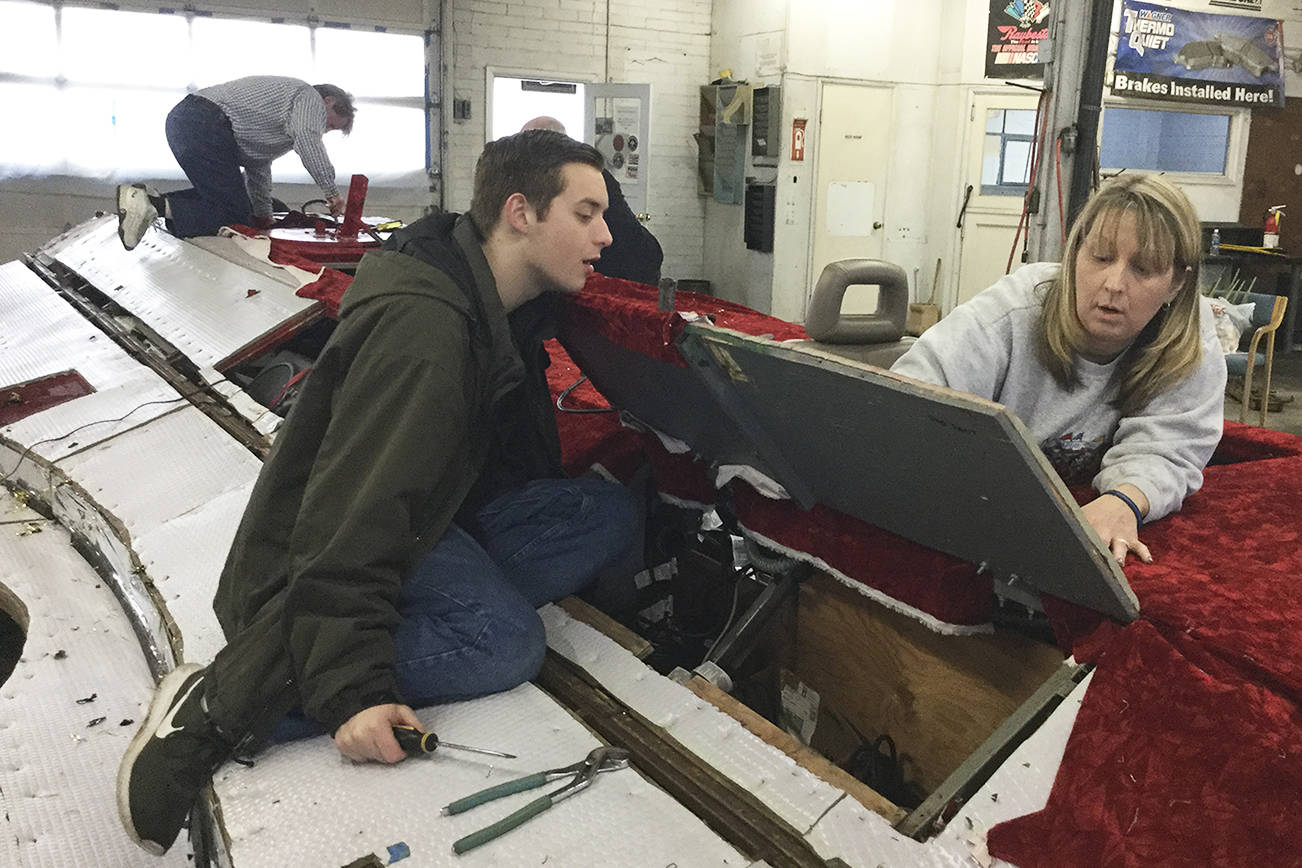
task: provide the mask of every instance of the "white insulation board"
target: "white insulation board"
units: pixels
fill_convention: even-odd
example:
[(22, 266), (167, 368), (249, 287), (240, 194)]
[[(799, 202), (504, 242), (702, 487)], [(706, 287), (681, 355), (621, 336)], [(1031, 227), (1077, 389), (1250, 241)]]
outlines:
[(221, 567), (261, 463), (201, 412), (189, 405), (62, 461), (59, 470), (93, 497), (100, 508), (118, 519), (129, 536), (129, 543), (164, 600), (168, 612), (180, 629), (185, 661), (206, 663), (225, 642), (211, 605)]
[(325, 736), (269, 748), (250, 770), (230, 763), (219, 770), (216, 789), (231, 839), (231, 858), (237, 868), (282, 868), (286, 865), (339, 865), (401, 841), (411, 849), (410, 865), (476, 868), (534, 865), (586, 867), (595, 866), (746, 866), (752, 863), (707, 828), (702, 821), (631, 769), (599, 775), (589, 789), (570, 797), (497, 840), (457, 857), (450, 849), (453, 841), (493, 822), (565, 782), (561, 781), (492, 802), (455, 816), (440, 816), (441, 807), (453, 800), (502, 781), (578, 761), (600, 743), (550, 697), (529, 683), (503, 694), (418, 711), (424, 725), (445, 739), (518, 753), (519, 759), (503, 760), (446, 750), (391, 766), (344, 761)]
[[(23, 658), (0, 693), (0, 864), (22, 868), (66, 868), (70, 866), (188, 866), (184, 844), (160, 860), (149, 859), (125, 834), (117, 817), (114, 789), (116, 768), (152, 693), (153, 683), (134, 632), (109, 589), (72, 548), (68, 533), (55, 523), (39, 519), (36, 534), (25, 524), (0, 524), (0, 578), (27, 606), (31, 620)], [(7, 491), (0, 489), (0, 516), (27, 515)]]
[[(0, 434), (41, 456), (55, 460), (157, 416), (178, 405), (180, 398), (162, 379), (131, 358), (25, 266), (15, 261), (0, 266), (0, 386), (15, 385), (73, 369), (95, 389), (94, 393), (60, 404), (0, 429)], [(13, 465), (0, 466), (0, 474), (9, 471)]]
[(845, 793), (825, 782), (741, 726), (739, 722), (680, 685), (656, 673), (604, 634), (574, 619), (557, 606), (549, 605), (540, 610), (547, 633), (549, 647), (592, 675), (610, 693), (643, 716), (663, 728), (682, 745), (755, 796), (800, 833), (807, 832)]
[[(298, 297), (288, 278), (261, 273), (256, 267), (239, 263), (241, 255), (221, 256), (172, 236), (156, 225), (133, 251), (126, 251), (117, 239), (116, 216), (107, 216), (86, 222), (50, 242), (42, 250), (129, 311), (202, 368), (214, 368), (231, 355), (305, 313), (320, 302)], [(234, 241), (224, 240), (238, 253)]]

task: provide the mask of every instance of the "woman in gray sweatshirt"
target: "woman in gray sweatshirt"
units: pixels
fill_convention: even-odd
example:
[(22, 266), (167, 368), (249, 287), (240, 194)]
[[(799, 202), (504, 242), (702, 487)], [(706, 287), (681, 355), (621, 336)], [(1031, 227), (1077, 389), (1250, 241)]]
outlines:
[(1202, 486), (1202, 471), (1221, 437), (1226, 367), (1215, 336), (1211, 309), (1198, 290), (1201, 236), (1197, 214), (1185, 194), (1159, 177), (1129, 173), (1106, 184), (1087, 203), (1069, 233), (1062, 263), (1027, 264), (959, 307), (925, 333), (892, 367), (892, 371), (1003, 403), (1024, 421), (1053, 465), (1069, 484), (1090, 481), (1099, 495), (1083, 507), (1084, 516), (1120, 563), (1131, 551), (1147, 563), (1153, 558), (1139, 538), (1139, 525), (1179, 510), (1185, 497)]

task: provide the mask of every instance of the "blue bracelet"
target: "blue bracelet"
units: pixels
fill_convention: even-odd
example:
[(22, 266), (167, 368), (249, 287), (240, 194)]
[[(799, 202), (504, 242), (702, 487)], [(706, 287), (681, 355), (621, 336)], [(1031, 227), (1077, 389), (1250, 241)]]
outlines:
[(1142, 528), (1144, 520), (1141, 511), (1135, 502), (1128, 496), (1120, 491), (1114, 489), (1102, 492), (1103, 495), (1112, 495), (1124, 502), (1130, 509), (1134, 515), (1137, 523), (1137, 528)]

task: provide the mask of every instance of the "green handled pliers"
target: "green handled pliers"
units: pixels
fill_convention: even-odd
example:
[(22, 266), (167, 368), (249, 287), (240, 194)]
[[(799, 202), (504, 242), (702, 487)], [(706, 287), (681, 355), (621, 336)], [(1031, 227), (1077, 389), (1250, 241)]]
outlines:
[(518, 826), (560, 801), (589, 786), (597, 774), (626, 768), (629, 763), (629, 753), (625, 748), (601, 747), (591, 751), (585, 759), (569, 766), (544, 771), (501, 783), (466, 796), (451, 803), (441, 810), (444, 815), (458, 814), (501, 797), (539, 787), (550, 781), (572, 776), (573, 780), (554, 792), (541, 796), (500, 820), (453, 843), (453, 852), (460, 854), (493, 840)]

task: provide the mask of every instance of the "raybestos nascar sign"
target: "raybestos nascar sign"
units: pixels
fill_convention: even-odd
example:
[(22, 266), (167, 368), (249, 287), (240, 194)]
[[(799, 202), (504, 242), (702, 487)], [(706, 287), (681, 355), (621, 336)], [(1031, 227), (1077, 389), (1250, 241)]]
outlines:
[(1122, 7), (1121, 27), (1110, 91), (1118, 95), (1187, 102), (1255, 107), (1284, 105), (1282, 21), (1246, 16), (1191, 12), (1154, 4), (1124, 0)]

